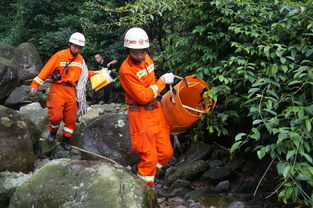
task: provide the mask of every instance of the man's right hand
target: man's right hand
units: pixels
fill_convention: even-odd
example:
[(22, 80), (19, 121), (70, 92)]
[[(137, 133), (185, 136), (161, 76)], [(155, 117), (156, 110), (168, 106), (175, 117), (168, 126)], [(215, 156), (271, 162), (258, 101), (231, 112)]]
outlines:
[(37, 90), (37, 88), (31, 88), (31, 94), (34, 95), (36, 94)]
[(162, 74), (161, 79), (163, 79), (166, 84), (173, 84), (174, 80), (174, 77), (173, 73), (167, 73), (163, 75)]

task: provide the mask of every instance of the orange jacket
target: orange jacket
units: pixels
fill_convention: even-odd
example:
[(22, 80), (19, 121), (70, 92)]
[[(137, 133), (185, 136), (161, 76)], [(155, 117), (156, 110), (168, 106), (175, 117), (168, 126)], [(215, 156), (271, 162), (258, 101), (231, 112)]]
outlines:
[[(31, 84), (32, 89), (33, 88), (37, 88), (44, 83), (44, 81), (56, 71), (59, 71), (61, 75), (61, 80), (52, 82), (57, 83), (67, 82), (75, 86), (79, 78), (81, 72), (83, 68), (83, 57), (79, 54), (78, 54), (75, 59), (74, 57), (70, 51), (70, 49), (69, 48), (60, 51), (54, 54), (45, 65), (44, 67), (38, 75), (34, 79)], [(89, 71), (88, 73), (89, 77), (95, 74), (93, 71)], [(68, 72), (67, 74), (65, 68), (68, 63)]]
[(156, 80), (154, 70), (154, 65), (152, 59), (147, 55), (145, 55), (145, 61), (138, 64), (132, 63), (130, 56), (127, 57), (122, 64), (119, 71), (119, 76), (121, 84), (125, 91), (126, 95), (126, 102), (129, 104), (136, 103), (140, 104), (144, 104), (148, 103), (158, 96), (159, 93), (164, 89), (166, 84), (162, 79)]

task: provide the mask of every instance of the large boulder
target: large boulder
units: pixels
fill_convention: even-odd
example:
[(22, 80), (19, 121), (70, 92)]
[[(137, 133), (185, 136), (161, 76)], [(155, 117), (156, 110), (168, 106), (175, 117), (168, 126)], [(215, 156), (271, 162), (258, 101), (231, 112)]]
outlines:
[(16, 73), (15, 69), (10, 66), (9, 60), (1, 58), (0, 59), (0, 100), (1, 100), (5, 98), (11, 93), (18, 83), (17, 73)]
[(47, 99), (47, 96), (44, 91), (40, 88), (39, 89), (35, 95), (32, 95), (30, 92), (30, 87), (26, 85), (21, 85), (21, 86), (14, 89), (9, 96), (5, 101), (5, 106), (7, 106), (13, 108), (18, 108), (22, 105), (29, 104), (35, 102), (39, 102), (44, 107)]
[(15, 54), (13, 63), (15, 64), (15, 69), (16, 69), (18, 73), (18, 77), (20, 81), (23, 81), (27, 79), (34, 78), (40, 71), (43, 66), (41, 59), (36, 48), (33, 44), (29, 43), (26, 42), (19, 45), (15, 50)]
[(35, 155), (34, 157), (33, 147), (36, 142), (37, 135), (33, 128), (35, 124), (12, 110), (3, 106), (0, 106), (0, 171), (17, 171), (28, 172), (32, 170), (34, 165)]
[(0, 206), (1, 208), (8, 207), (9, 205), (10, 200), (16, 190), (16, 188), (20, 186), (28, 180), (31, 176), (32, 175), (26, 174), (13, 172), (9, 172), (7, 171), (5, 172), (1, 172), (0, 175)]
[[(124, 166), (136, 164), (139, 161), (138, 156), (132, 152), (131, 148), (130, 139), (127, 116), (125, 112), (121, 111), (120, 106), (116, 104), (111, 104), (109, 105), (100, 105), (92, 106), (92, 109), (85, 115), (81, 118), (79, 123), (75, 131), (74, 139), (72, 140), (73, 144), (78, 146), (86, 150), (109, 157)], [(88, 154), (84, 154), (83, 157), (85, 159), (100, 159)]]
[(147, 186), (135, 176), (120, 166), (115, 166), (109, 163), (97, 161), (78, 161), (67, 159), (57, 159), (46, 164), (40, 169), (35, 171), (34, 175), (25, 183), (19, 187), (11, 199), (9, 208), (30, 208), (34, 207), (57, 208), (93, 208), (100, 207), (121, 208), (134, 207), (139, 208), (143, 207), (150, 208), (158, 207), (156, 196), (152, 189)]

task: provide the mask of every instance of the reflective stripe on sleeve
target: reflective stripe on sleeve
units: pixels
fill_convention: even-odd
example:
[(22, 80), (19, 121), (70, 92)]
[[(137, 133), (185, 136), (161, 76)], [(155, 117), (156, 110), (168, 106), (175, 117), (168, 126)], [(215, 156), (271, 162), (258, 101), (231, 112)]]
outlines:
[(154, 94), (154, 98), (156, 98), (158, 95), (158, 87), (156, 85), (152, 85), (150, 86), (152, 89)]
[(148, 66), (147, 69), (149, 73), (153, 71), (154, 69), (154, 64), (152, 64)]
[(44, 84), (44, 81), (37, 76), (33, 79), (40, 85)]

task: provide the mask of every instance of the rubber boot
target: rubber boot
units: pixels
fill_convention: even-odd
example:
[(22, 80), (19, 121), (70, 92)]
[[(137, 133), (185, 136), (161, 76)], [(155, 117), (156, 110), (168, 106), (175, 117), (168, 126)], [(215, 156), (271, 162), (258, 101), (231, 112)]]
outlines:
[(60, 143), (60, 144), (63, 148), (63, 149), (67, 151), (71, 151), (72, 148), (70, 144), (69, 143), (69, 139), (71, 138), (63, 136), (63, 138)]
[(50, 132), (48, 138), (47, 137), (47, 141), (49, 144), (53, 144), (56, 138), (56, 133), (58, 132)]

